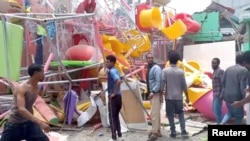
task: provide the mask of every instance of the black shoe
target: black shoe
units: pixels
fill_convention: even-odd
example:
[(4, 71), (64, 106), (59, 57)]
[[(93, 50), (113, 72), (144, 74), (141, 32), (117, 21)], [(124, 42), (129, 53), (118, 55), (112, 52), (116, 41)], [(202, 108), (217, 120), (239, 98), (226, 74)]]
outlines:
[(185, 130), (184, 129), (181, 133), (182, 136), (184, 136), (188, 135), (188, 132)]
[(172, 138), (176, 138), (176, 132), (171, 132), (170, 137)]

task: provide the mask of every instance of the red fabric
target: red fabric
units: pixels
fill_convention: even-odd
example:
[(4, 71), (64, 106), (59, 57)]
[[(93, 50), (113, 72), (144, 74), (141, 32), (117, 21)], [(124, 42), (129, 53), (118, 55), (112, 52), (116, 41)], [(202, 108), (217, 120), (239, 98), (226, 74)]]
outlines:
[(213, 73), (209, 72), (204, 72), (204, 74), (209, 75), (207, 76), (211, 79), (213, 79)]
[(89, 13), (93, 13), (96, 7), (96, 1), (94, 0), (85, 0), (79, 4), (76, 10), (76, 13), (82, 13), (86, 12)]
[[(81, 73), (80, 76), (81, 74), (80, 79), (89, 78), (90, 74), (89, 70), (83, 70), (79, 73)], [(80, 84), (80, 88), (84, 89), (82, 90), (87, 90), (87, 89), (90, 85), (90, 81), (81, 81)]]
[(73, 43), (74, 45), (78, 45), (81, 40), (86, 40), (84, 41), (88, 42), (88, 40), (85, 36), (85, 35), (80, 34), (76, 34), (74, 35), (73, 36)]

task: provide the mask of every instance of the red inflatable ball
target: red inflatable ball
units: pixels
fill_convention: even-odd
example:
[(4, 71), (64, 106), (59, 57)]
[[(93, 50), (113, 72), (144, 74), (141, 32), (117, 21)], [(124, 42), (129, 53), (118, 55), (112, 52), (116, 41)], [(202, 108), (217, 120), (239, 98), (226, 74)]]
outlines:
[(91, 59), (94, 53), (94, 48), (91, 46), (80, 44), (81, 45), (76, 45), (69, 48), (66, 52), (66, 59), (70, 60), (83, 61), (87, 61)]

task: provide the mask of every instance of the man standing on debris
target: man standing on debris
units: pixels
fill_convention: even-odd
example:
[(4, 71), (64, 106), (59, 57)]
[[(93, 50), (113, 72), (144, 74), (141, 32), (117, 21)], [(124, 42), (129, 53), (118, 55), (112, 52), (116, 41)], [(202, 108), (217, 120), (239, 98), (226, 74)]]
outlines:
[(45, 132), (49, 132), (50, 128), (49, 125), (43, 122), (36, 118), (33, 114), (33, 105), (37, 98), (38, 94), (40, 91), (38, 84), (38, 82), (43, 81), (44, 77), (44, 72), (42, 66), (37, 64), (33, 64), (28, 67), (28, 74), (30, 75), (30, 79), (27, 81), (16, 86), (16, 90), (17, 91), (13, 92), (14, 96), (14, 104), (12, 109), (11, 109), (9, 117), (7, 123), (5, 124), (3, 132), (0, 140), (3, 141), (18, 141), (22, 140), (33, 141), (49, 141), (48, 137), (46, 136), (42, 130), (42, 128)]
[(225, 100), (228, 111), (222, 120), (221, 124), (226, 124), (233, 116), (235, 119), (235, 124), (239, 125), (242, 124), (244, 115), (244, 108), (243, 106), (237, 107), (233, 107), (232, 105), (235, 101), (239, 101), (245, 98), (245, 92), (247, 77), (248, 72), (246, 68), (243, 65), (243, 58), (242, 54), (238, 54), (236, 58), (236, 65), (231, 66), (226, 69), (225, 72), (223, 79), (223, 83), (224, 91), (223, 99)]
[(170, 137), (175, 138), (176, 136), (175, 124), (174, 119), (175, 114), (178, 114), (178, 116), (180, 124), (181, 131), (181, 135), (185, 136), (189, 133), (186, 132), (185, 125), (185, 121), (183, 107), (184, 106), (183, 101), (183, 92), (185, 93), (186, 97), (186, 102), (189, 103), (189, 99), (188, 94), (184, 71), (178, 67), (177, 68), (177, 63), (180, 59), (180, 56), (178, 52), (174, 51), (170, 51), (168, 55), (168, 58), (170, 63), (170, 67), (164, 69), (162, 73), (163, 87), (161, 87), (167, 91), (165, 91), (166, 107), (166, 111), (170, 126), (170, 128), (171, 132)]
[(151, 141), (155, 140), (159, 137), (161, 137), (161, 130), (160, 132), (161, 124), (161, 115), (160, 113), (162, 100), (161, 87), (162, 78), (161, 80), (162, 74), (162, 70), (159, 65), (156, 64), (153, 60), (153, 55), (152, 53), (148, 53), (146, 56), (147, 61), (148, 65), (147, 74), (146, 80), (147, 79), (147, 90), (149, 94), (148, 99), (152, 100), (151, 101), (151, 114), (150, 114), (152, 122), (152, 129), (150, 134), (149, 135), (149, 139), (147, 140)]
[(120, 86), (122, 82), (121, 79), (121, 77), (118, 71), (114, 66), (116, 62), (116, 57), (112, 55), (108, 55), (107, 57), (106, 55), (106, 65), (109, 70), (108, 71), (108, 80), (107, 82), (108, 88), (107, 88), (109, 100), (108, 104), (109, 114), (109, 118), (112, 135), (112, 139), (109, 140), (112, 141), (116, 141), (118, 135), (118, 140), (121, 141), (122, 141), (121, 127), (120, 124), (119, 114), (122, 107), (122, 100)]
[(222, 91), (223, 88), (222, 83), (222, 79), (224, 74), (224, 70), (223, 70), (219, 67), (220, 63), (220, 59), (218, 58), (213, 58), (212, 61), (212, 68), (214, 72), (213, 73), (212, 85), (213, 89), (213, 100), (212, 107), (214, 115), (215, 115), (217, 124), (220, 124), (222, 120), (223, 116), (222, 115)]

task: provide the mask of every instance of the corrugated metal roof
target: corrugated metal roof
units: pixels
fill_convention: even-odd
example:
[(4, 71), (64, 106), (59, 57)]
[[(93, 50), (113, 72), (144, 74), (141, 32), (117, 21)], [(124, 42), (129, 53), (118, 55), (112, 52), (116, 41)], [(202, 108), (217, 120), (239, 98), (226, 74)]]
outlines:
[(223, 5), (227, 7), (230, 7), (234, 9), (238, 9), (245, 5), (250, 3), (249, 0), (211, 0), (213, 1)]

